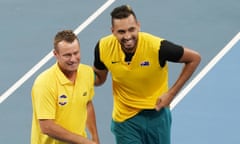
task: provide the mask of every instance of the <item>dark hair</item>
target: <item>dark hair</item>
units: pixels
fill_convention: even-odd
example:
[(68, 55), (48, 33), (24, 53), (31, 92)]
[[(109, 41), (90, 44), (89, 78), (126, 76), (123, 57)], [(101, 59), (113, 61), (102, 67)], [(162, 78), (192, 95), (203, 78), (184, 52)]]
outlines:
[(58, 32), (55, 37), (54, 40), (54, 49), (57, 50), (57, 46), (59, 42), (64, 41), (71, 43), (76, 39), (78, 40), (77, 36), (75, 34), (72, 30), (64, 30), (59, 32)]
[(111, 11), (112, 23), (113, 26), (113, 20), (116, 19), (121, 19), (129, 17), (131, 15), (133, 15), (136, 20), (137, 20), (137, 18), (134, 12), (130, 6), (128, 5), (121, 5), (121, 6), (114, 8), (112, 12)]

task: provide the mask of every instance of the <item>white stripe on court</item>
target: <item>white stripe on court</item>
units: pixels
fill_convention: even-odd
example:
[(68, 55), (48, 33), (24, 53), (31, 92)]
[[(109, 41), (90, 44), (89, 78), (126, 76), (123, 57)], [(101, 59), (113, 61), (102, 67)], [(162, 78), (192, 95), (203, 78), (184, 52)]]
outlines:
[(211, 70), (224, 55), (231, 50), (231, 49), (240, 39), (240, 32), (223, 48), (205, 67), (204, 67), (202, 71), (198, 73), (198, 74), (185, 88), (181, 91), (180, 92), (172, 102), (170, 105), (170, 109), (172, 110), (186, 95), (204, 76)]
[[(24, 75), (14, 84), (8, 89), (0, 96), (0, 104), (6, 99), (14, 92), (27, 80), (38, 70), (45, 64), (53, 57), (53, 55), (52, 51), (51, 51), (41, 60), (32, 68)], [(78, 28), (74, 30), (74, 33), (77, 35), (85, 28), (91, 23), (103, 12), (114, 2), (116, 1), (114, 0), (107, 0), (101, 7), (90, 16), (87, 19), (87, 20), (82, 23)]]

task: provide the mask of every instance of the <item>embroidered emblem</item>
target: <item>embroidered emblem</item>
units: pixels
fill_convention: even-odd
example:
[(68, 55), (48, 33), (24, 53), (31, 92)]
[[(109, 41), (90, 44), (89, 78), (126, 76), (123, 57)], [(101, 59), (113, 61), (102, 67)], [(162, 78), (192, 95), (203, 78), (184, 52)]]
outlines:
[(61, 95), (60, 97), (59, 95), (58, 104), (62, 106), (63, 106), (67, 104), (67, 96), (65, 95)]
[(87, 96), (87, 92), (84, 92), (82, 96)]

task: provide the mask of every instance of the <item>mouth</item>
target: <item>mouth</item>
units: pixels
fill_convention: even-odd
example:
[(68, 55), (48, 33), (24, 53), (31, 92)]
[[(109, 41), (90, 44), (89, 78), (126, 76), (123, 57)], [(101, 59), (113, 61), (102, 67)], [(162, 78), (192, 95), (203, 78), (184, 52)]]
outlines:
[(128, 52), (132, 52), (134, 50), (135, 46), (135, 40), (133, 39), (124, 39), (122, 42), (122, 44), (124, 51)]
[(66, 64), (70, 67), (75, 67), (79, 64), (75, 62), (70, 62), (72, 63), (68, 63)]
[(133, 45), (135, 41), (132, 39), (125, 40), (127, 39), (123, 40), (124, 45)]

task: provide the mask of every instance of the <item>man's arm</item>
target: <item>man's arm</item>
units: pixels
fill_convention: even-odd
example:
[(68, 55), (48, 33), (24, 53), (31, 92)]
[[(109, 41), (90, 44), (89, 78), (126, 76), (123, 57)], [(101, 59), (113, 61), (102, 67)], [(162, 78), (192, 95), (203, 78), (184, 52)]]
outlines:
[(94, 81), (95, 86), (99, 86), (105, 82), (107, 78), (108, 71), (106, 69), (102, 70), (97, 69), (95, 66), (93, 67), (95, 74), (95, 83)]
[(98, 42), (95, 47), (94, 52), (94, 64), (93, 68), (95, 73), (95, 86), (98, 86), (104, 83), (105, 82), (107, 77), (108, 71), (105, 65), (101, 60), (100, 57), (99, 42)]
[(73, 133), (56, 124), (55, 123), (53, 120), (49, 119), (45, 119), (43, 120), (39, 120), (40, 126), (43, 134), (45, 134), (51, 137), (59, 140), (62, 141), (69, 143), (78, 144), (96, 144), (96, 143), (84, 137)]
[(87, 119), (87, 127), (92, 137), (92, 140), (98, 144), (100, 143), (98, 135), (97, 127), (96, 122), (96, 118), (95, 113), (94, 106), (92, 101), (89, 101), (87, 105), (87, 110), (88, 114)]
[(191, 76), (196, 69), (199, 64), (201, 60), (200, 54), (190, 49), (186, 48), (184, 48), (184, 52), (182, 56), (178, 62), (180, 63), (184, 63), (184, 66), (181, 73), (180, 74), (178, 78), (171, 88), (168, 91), (168, 92), (158, 98), (156, 105), (156, 110), (160, 110), (163, 107), (169, 106), (171, 102), (184, 85)]

